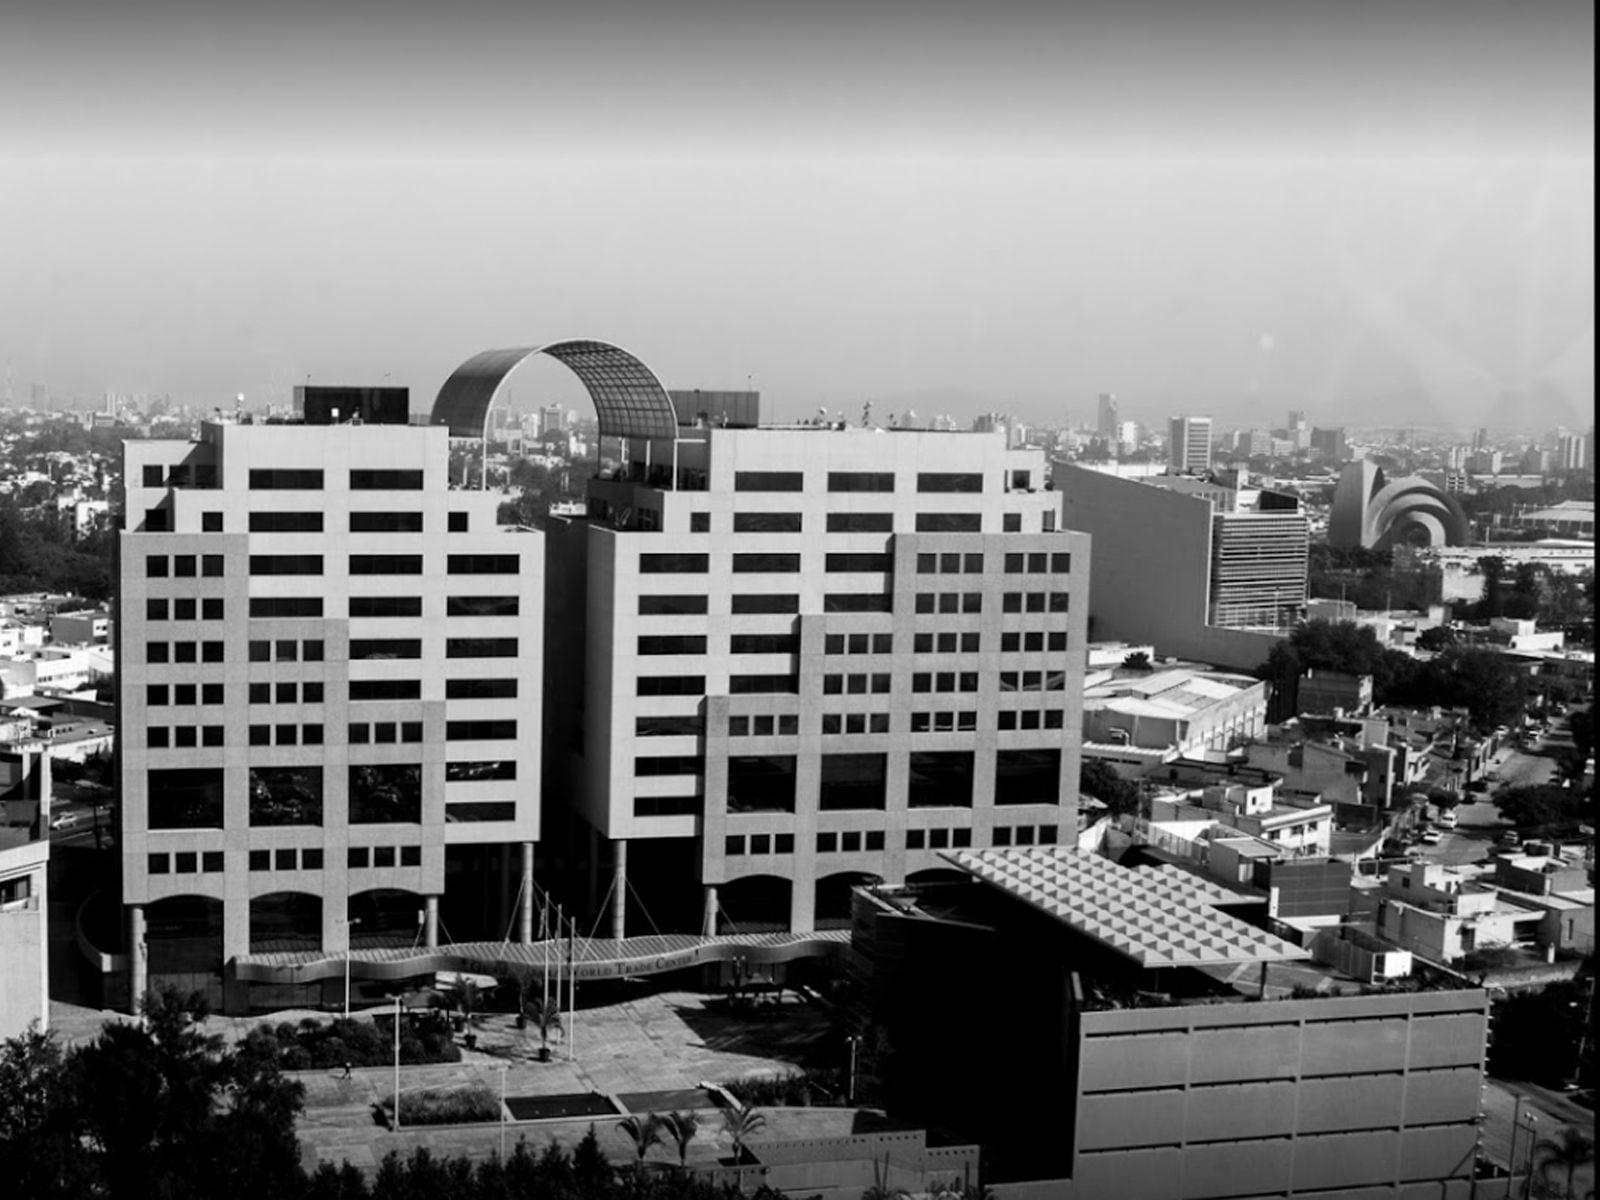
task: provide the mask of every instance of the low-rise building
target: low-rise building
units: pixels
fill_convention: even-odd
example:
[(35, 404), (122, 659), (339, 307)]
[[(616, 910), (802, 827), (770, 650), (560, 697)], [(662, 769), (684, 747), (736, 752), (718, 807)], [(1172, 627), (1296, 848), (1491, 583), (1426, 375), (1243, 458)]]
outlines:
[(49, 756), (38, 742), (13, 741), (0, 744), (0, 965), (0, 1038), (18, 1037), (36, 1021), (42, 1030), (49, 1024), (48, 983), (49, 944), (46, 900), (50, 843), (49, 838), (51, 775)]
[(1266, 684), (1246, 676), (1188, 669), (1154, 671), (1098, 671), (1086, 677), (1083, 711), (1084, 743), (1167, 751), (1174, 757), (1196, 754), (1205, 750), (1226, 750), (1260, 733), (1266, 718)]

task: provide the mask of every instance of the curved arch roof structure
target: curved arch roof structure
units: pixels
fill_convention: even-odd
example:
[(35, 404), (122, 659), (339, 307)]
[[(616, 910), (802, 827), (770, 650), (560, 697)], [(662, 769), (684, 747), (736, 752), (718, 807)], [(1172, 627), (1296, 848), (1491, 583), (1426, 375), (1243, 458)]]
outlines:
[(595, 405), (601, 436), (652, 438), (674, 438), (678, 430), (677, 416), (667, 392), (650, 368), (626, 350), (603, 341), (576, 339), (525, 347), (485, 350), (460, 365), (442, 385), (432, 408), (431, 425), (448, 425), (451, 437), (483, 439), (489, 410), (505, 379), (528, 358), (542, 354), (561, 362), (580, 379)]
[(1381, 549), (1412, 540), (1413, 531), (1423, 530), (1428, 545), (1465, 545), (1469, 539), (1470, 525), (1463, 511), (1455, 499), (1421, 477), (1406, 477), (1384, 485), (1371, 499), (1367, 510), (1363, 544)]

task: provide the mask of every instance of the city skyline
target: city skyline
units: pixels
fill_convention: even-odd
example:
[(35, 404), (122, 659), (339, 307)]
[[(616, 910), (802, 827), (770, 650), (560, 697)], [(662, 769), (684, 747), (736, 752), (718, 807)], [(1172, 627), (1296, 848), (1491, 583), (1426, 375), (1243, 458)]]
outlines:
[[(403, 382), (426, 394), (483, 332), (510, 345), (604, 330), (626, 347), (670, 347), (652, 366), (682, 386), (759, 389), (784, 420), (830, 411), (1013, 413), (1032, 424), (1092, 421), (1098, 392), (1116, 392), (1124, 417), (1153, 424), (1172, 411), (1207, 412), (1221, 424), (1277, 424), (1285, 413), (1529, 428), (1582, 424), (1593, 395), (1592, 83), (1586, 55), (1593, 13), (1575, 3), (1461, 6), (1439, 25), (1417, 3), (1334, 17), (1237, 2), (1141, 23), (1137, 8), (976, 16), (936, 7), (914, 25), (876, 8), (749, 20), (711, 4), (550, 23), (483, 5), (447, 20), (399, 10), (208, 17), (168, 4), (127, 27), (110, 15), (88, 36), (43, 10), (5, 16), (0, 231), (11, 285), (0, 299), (0, 356), (20, 394), (35, 380), (71, 394), (145, 390), (199, 406), (286, 395), (295, 382)], [(568, 380), (530, 372), (514, 389), (582, 411)]]

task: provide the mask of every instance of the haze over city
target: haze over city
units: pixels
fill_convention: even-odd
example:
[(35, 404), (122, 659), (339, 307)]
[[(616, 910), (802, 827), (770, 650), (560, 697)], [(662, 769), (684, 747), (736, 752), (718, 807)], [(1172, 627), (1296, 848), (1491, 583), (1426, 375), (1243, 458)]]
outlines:
[[(758, 387), (781, 419), (829, 409), (973, 413), (998, 409), (1040, 423), (1091, 419), (1095, 393), (1116, 391), (1126, 416), (1155, 423), (1173, 411), (1207, 411), (1223, 422), (1278, 421), (1291, 406), (1325, 419), (1535, 430), (1586, 421), (1594, 384), (1591, 12), (1585, 4), (1461, 5), (1435, 17), (1417, 3), (1353, 12), (1236, 3), (1181, 9), (1111, 6), (1055, 13), (930, 8), (913, 24), (879, 6), (768, 15), (711, 3), (663, 10), (604, 7), (555, 21), (501, 5), (437, 14), (362, 5), (224, 15), (178, 4), (72, 22), (62, 6), (11, 7), (0, 25), (1, 258), (0, 351), (15, 396), (37, 382), (62, 395), (144, 390), (190, 404), (283, 403), (293, 382), (399, 382), (429, 394), (461, 359), (485, 346), (600, 335), (640, 352), (672, 387)], [(527, 378), (528, 401), (586, 402), (556, 370)]]

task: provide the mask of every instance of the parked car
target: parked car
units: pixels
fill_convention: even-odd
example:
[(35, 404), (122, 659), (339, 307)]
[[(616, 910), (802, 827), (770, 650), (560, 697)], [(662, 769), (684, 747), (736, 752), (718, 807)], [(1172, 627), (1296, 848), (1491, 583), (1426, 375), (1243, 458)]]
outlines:
[(1439, 845), (1443, 839), (1443, 835), (1439, 830), (1433, 829), (1429, 829), (1423, 831), (1419, 836), (1419, 842), (1424, 845), (1430, 846)]
[(53, 817), (50, 823), (52, 829), (65, 829), (79, 824), (82, 820), (82, 815), (76, 812), (68, 811)]
[(1522, 840), (1518, 832), (1514, 830), (1507, 830), (1498, 835), (1496, 839), (1496, 844), (1509, 849), (1514, 849), (1520, 847)]
[(1451, 830), (1457, 828), (1458, 820), (1454, 811), (1446, 809), (1440, 812), (1437, 818), (1437, 824), (1440, 829)]

